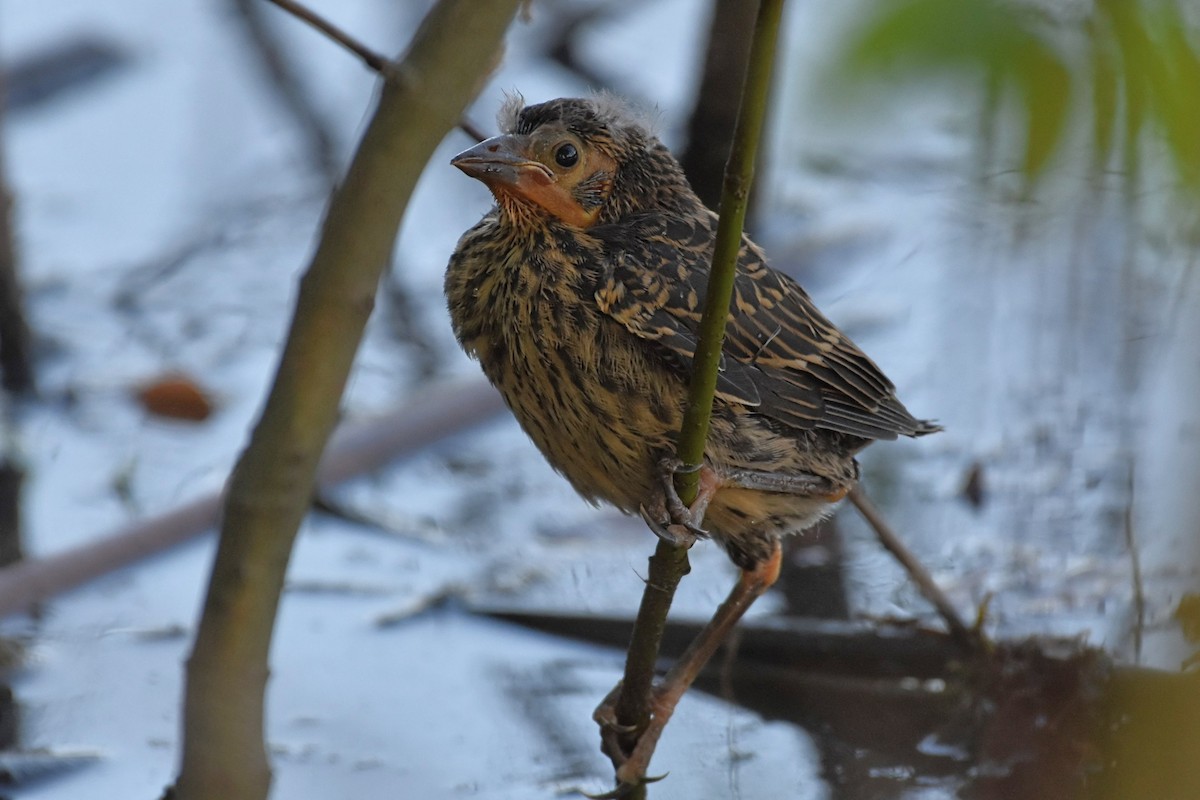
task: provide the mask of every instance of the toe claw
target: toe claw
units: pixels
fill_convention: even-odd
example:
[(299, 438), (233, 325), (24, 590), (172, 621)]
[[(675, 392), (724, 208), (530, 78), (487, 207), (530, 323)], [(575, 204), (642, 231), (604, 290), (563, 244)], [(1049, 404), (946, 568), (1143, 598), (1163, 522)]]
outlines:
[(597, 794), (581, 792), (584, 796), (593, 800), (619, 800), (630, 795), (636, 789), (640, 786), (658, 782), (666, 778), (669, 773), (664, 773), (663, 775), (650, 777), (644, 776), (632, 781), (623, 780), (613, 789), (608, 792)]
[(611, 708), (597, 708), (593, 714), (593, 721), (605, 731), (610, 731), (619, 735), (624, 736), (634, 732), (638, 729), (636, 725), (626, 725), (619, 722)]
[(699, 538), (707, 536), (707, 532), (690, 522), (684, 523), (663, 522), (657, 519), (642, 504), (639, 508), (641, 516), (647, 525), (655, 535), (672, 545), (690, 547)]

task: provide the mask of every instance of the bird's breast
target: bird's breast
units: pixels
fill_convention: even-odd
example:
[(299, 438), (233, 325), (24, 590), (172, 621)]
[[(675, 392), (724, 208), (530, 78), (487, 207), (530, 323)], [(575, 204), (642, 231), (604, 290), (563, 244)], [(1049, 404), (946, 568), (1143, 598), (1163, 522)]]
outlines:
[(511, 249), (481, 259), (477, 254), (453, 259), (447, 279), (447, 293), (455, 329), (464, 348), (478, 359), (487, 377), (501, 392), (520, 424), (552, 465), (589, 501), (605, 500), (627, 511), (635, 511), (653, 492), (657, 460), (669, 452), (682, 415), (683, 386), (649, 359), (640, 342), (600, 311), (594, 300), (596, 272), (585, 258), (570, 259), (563, 248), (542, 252)]

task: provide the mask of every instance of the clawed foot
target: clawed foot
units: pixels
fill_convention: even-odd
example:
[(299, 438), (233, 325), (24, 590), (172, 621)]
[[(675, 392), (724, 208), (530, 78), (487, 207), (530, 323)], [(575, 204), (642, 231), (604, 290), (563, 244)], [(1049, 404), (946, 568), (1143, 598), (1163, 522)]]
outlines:
[(656, 498), (649, 510), (645, 505), (640, 507), (640, 513), (646, 523), (655, 534), (672, 545), (690, 547), (696, 540), (707, 536), (707, 531), (700, 527), (706, 509), (717, 487), (716, 474), (707, 467), (693, 467), (688, 469), (701, 471), (701, 486), (695, 502), (689, 507), (683, 503), (675, 488), (674, 475), (686, 468), (677, 458), (665, 458), (660, 461), (661, 496)]
[(667, 775), (646, 776), (646, 772), (662, 732), (678, 698), (674, 698), (665, 704), (661, 686), (655, 689), (650, 705), (652, 712), (648, 726), (634, 737), (635, 743), (629, 751), (630, 737), (638, 728), (617, 722), (616, 703), (622, 685), (618, 684), (597, 707), (592, 717), (600, 727), (600, 749), (616, 766), (617, 787), (603, 794), (587, 794), (595, 800), (615, 800), (629, 795), (638, 787), (661, 780)]
[(591, 798), (593, 800), (617, 800), (630, 796), (638, 787), (660, 781), (666, 778), (667, 774), (660, 775), (662, 776), (643, 777), (633, 783), (620, 782), (617, 787), (607, 793), (595, 794), (583, 793), (585, 797)]
[(628, 734), (636, 730), (636, 726), (621, 724), (618, 720), (616, 712), (616, 704), (623, 686), (623, 681), (619, 681), (593, 712), (593, 719), (603, 731), (612, 731), (622, 735)]
[(611, 759), (615, 765), (622, 765), (628, 758), (620, 740), (636, 732), (637, 726), (620, 724), (616, 711), (616, 705), (624, 683), (619, 681), (615, 686), (596, 708), (593, 714), (593, 719), (600, 728), (601, 740), (601, 751)]
[[(623, 685), (619, 682), (597, 707), (592, 716), (600, 727), (601, 737), (601, 751), (611, 759), (616, 769), (617, 786), (610, 791), (599, 794), (583, 793), (594, 800), (615, 800), (629, 796), (640, 786), (662, 780), (666, 775), (649, 777), (645, 775), (658, 738), (661, 733), (662, 723), (656, 725), (653, 718), (649, 729), (638, 736), (632, 751), (626, 750), (625, 744), (630, 736), (636, 732), (638, 726), (622, 725), (617, 719), (615, 706)], [(660, 713), (657, 707), (657, 696), (652, 704), (656, 714)]]
[(647, 778), (646, 773), (658, 742), (678, 703), (745, 612), (777, 579), (782, 559), (782, 550), (778, 540), (774, 540), (770, 557), (745, 570), (711, 620), (700, 632), (677, 661), (652, 691), (649, 701), (648, 721), (644, 728), (632, 730), (617, 723), (615, 705), (623, 688), (619, 683), (596, 710), (594, 717), (601, 726), (603, 750), (611, 759), (616, 769), (617, 789), (597, 797), (610, 798), (623, 798), (640, 786), (662, 778)]

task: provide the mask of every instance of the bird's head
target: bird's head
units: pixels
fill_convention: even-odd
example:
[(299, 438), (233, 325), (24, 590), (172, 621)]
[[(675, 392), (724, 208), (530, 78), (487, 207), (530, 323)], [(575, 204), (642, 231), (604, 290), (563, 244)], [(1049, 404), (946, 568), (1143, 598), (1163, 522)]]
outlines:
[(566, 98), (525, 106), (518, 95), (507, 102), (500, 115), (501, 135), (488, 139), (452, 158), (452, 164), (488, 186), (500, 206), (523, 218), (531, 213), (548, 215), (569, 226), (585, 229), (599, 222), (611, 222), (632, 211), (651, 208), (673, 192), (693, 196), (676, 161), (647, 128), (633, 117), (618, 101), (604, 96), (592, 99)]

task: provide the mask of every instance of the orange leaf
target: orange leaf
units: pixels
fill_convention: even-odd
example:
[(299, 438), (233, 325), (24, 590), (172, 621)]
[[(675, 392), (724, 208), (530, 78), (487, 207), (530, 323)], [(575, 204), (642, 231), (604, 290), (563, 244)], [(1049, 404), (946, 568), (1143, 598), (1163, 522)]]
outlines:
[(214, 404), (202, 389), (188, 376), (177, 374), (168, 374), (143, 385), (137, 389), (136, 396), (145, 410), (154, 415), (173, 419), (193, 421), (204, 421), (214, 412)]

